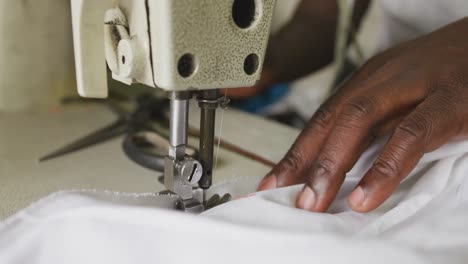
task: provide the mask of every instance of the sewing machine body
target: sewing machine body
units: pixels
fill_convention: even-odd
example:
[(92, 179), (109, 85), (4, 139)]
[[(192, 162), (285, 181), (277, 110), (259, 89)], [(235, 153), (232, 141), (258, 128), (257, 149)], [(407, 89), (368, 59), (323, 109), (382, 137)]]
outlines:
[(114, 79), (130, 84), (136, 82), (170, 91), (200, 90), (251, 86), (259, 79), (263, 63), (275, 1), (271, 0), (231, 0), (227, 1), (211, 0), (180, 0), (176, 1), (166, 0), (103, 0), (99, 1), (87, 0), (72, 0), (76, 64), (78, 72), (78, 85), (81, 96), (103, 98), (107, 96), (106, 61)]

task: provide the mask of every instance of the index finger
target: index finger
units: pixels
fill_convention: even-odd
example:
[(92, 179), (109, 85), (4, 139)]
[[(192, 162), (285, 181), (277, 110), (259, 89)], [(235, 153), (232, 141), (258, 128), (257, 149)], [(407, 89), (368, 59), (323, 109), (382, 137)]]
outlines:
[(327, 105), (323, 105), (316, 113), (307, 126), (300, 134), (292, 146), (284, 157), (268, 174), (261, 183), (258, 189), (259, 191), (302, 183), (304, 178), (303, 175), (317, 155), (322, 143), (327, 137), (334, 123), (336, 111), (331, 111)]

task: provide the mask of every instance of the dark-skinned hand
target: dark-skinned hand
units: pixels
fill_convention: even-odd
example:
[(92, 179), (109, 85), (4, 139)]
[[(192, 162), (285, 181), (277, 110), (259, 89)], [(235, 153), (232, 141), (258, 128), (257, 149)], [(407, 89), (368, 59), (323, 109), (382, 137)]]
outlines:
[(390, 134), (389, 140), (371, 168), (367, 171), (358, 185), (348, 197), (348, 204), (354, 210), (360, 212), (368, 212), (378, 207), (395, 191), (399, 184), (413, 169), (424, 154), (433, 151), (449, 141), (468, 137), (468, 17), (430, 34), (403, 44), (379, 54), (370, 60), (348, 81), (344, 83), (338, 93), (331, 97), (316, 113), (283, 159), (266, 177), (261, 183), (259, 190), (267, 189), (305, 183), (305, 187), (300, 193), (296, 202), (298, 208), (316, 212), (324, 212), (333, 201), (344, 180), (346, 174), (373, 140), (377, 137)]

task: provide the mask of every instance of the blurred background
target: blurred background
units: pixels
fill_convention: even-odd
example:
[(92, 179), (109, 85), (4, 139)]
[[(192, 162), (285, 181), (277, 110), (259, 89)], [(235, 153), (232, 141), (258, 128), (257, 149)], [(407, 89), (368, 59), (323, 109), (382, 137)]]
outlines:
[[(0, 112), (29, 111), (36, 109), (53, 109), (59, 105), (61, 98), (76, 95), (70, 11), (70, 0), (42, 0), (38, 1), (24, 0), (18, 1), (0, 0), (0, 33), (2, 37), (0, 44)], [(276, 119), (284, 123), (300, 128), (329, 94), (329, 92), (336, 80), (336, 66), (332, 64), (322, 70), (293, 83), (281, 84), (251, 98), (234, 101), (233, 106), (252, 113), (262, 115)], [(375, 52), (378, 27), (379, 23), (379, 9), (377, 4), (371, 8), (357, 37), (360, 48), (366, 58), (371, 56)], [(278, 0), (272, 28), (272, 35), (276, 32), (292, 17), (299, 0)], [(350, 49), (350, 59), (355, 58), (354, 49)], [(354, 63), (360, 65), (362, 59), (355, 59)], [(120, 85), (114, 83), (113, 88)]]
[(51, 107), (57, 104), (62, 96), (73, 93), (75, 89), (75, 79), (73, 55), (73, 45), (70, 12), (70, 1), (66, 0), (15, 1), (7, 0), (0, 0), (0, 32), (1, 36), (0, 47), (0, 111), (5, 112), (17, 111)]

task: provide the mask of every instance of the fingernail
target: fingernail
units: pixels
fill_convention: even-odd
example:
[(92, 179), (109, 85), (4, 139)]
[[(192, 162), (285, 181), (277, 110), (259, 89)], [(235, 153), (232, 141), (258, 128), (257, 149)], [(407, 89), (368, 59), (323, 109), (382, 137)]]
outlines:
[(360, 186), (358, 186), (350, 195), (348, 199), (348, 201), (351, 207), (358, 207), (363, 203), (365, 198), (365, 194), (363, 188)]
[(266, 177), (265, 177), (261, 182), (258, 188), (259, 191), (273, 189), (277, 187), (277, 180), (275, 175), (270, 175)]
[(297, 201), (297, 207), (308, 211), (314, 211), (317, 198), (316, 192), (309, 187), (307, 185), (300, 194)]

